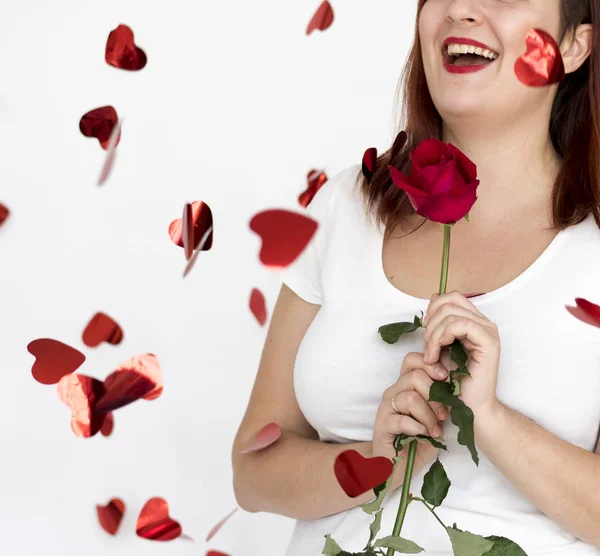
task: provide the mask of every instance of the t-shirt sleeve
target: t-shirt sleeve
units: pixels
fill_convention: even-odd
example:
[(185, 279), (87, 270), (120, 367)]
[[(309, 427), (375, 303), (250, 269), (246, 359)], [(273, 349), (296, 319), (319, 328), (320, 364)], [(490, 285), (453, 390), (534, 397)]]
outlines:
[(314, 235), (298, 258), (279, 273), (282, 283), (286, 285), (300, 297), (310, 303), (322, 305), (323, 301), (323, 292), (321, 278), (321, 271), (326, 248), (331, 232), (331, 215), (336, 195), (342, 181), (349, 179), (349, 169), (340, 172), (330, 179), (319, 189), (306, 209), (303, 209), (305, 214), (317, 221), (319, 225)]

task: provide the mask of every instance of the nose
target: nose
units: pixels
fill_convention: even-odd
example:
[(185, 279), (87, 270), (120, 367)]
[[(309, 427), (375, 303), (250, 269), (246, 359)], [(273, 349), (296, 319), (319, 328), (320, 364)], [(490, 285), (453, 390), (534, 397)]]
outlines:
[(481, 9), (478, 0), (453, 0), (448, 4), (446, 16), (446, 20), (451, 23), (464, 23), (472, 25), (480, 23), (481, 19)]

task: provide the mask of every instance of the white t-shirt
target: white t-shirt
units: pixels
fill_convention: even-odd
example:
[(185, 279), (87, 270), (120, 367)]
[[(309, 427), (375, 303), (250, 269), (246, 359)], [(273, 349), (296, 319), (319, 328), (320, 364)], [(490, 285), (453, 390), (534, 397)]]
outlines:
[[(357, 181), (361, 166), (354, 165), (338, 173), (318, 191), (306, 212), (321, 224), (302, 255), (281, 273), (282, 282), (308, 302), (322, 305), (299, 347), (294, 370), (295, 393), (302, 412), (324, 442), (345, 443), (371, 440), (376, 414), (384, 390), (397, 381), (403, 359), (409, 351), (422, 351), (424, 328), (404, 336), (395, 344), (384, 343), (377, 331), (382, 324), (410, 320), (428, 307), (429, 301), (401, 292), (388, 281), (381, 263), (383, 232), (367, 219)], [(600, 330), (575, 318), (564, 308), (580, 296), (600, 304), (600, 233), (591, 214), (586, 220), (559, 233), (540, 257), (523, 273), (499, 289), (471, 299), (472, 303), (499, 327), (502, 349), (497, 388), (497, 399), (564, 440), (593, 453), (600, 429)], [(598, 556), (600, 551), (578, 539), (547, 517), (492, 465), (480, 448), (478, 468), (466, 447), (457, 443), (457, 427), (447, 418), (444, 437), (448, 451), (441, 450), (439, 457), (451, 482), (448, 495), (436, 512), (444, 524), (479, 534), (505, 536), (518, 543), (529, 556)], [(328, 532), (344, 551), (361, 552), (369, 540), (369, 526), (374, 518), (358, 507), (317, 520), (297, 520), (286, 556), (321, 556)], [(421, 545), (429, 556), (452, 556), (451, 542), (443, 528), (420, 501), (409, 504), (400, 535)], [(385, 498), (379, 539), (392, 533), (401, 493), (399, 488)], [(428, 465), (411, 479), (411, 492), (419, 496)]]

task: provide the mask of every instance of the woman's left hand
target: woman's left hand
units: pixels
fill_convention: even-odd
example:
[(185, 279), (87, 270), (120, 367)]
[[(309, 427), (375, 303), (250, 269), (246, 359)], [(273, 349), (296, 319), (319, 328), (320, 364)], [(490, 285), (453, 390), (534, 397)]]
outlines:
[(467, 367), (471, 377), (458, 375), (457, 378), (460, 382), (460, 398), (475, 414), (492, 409), (499, 403), (496, 397), (497, 380), (500, 357), (500, 340), (497, 326), (482, 314), (465, 296), (456, 290), (442, 295), (434, 294), (422, 322), (426, 327), (423, 352), (425, 363), (433, 363), (438, 361), (442, 347), (452, 344), (456, 338), (460, 341), (468, 355)]

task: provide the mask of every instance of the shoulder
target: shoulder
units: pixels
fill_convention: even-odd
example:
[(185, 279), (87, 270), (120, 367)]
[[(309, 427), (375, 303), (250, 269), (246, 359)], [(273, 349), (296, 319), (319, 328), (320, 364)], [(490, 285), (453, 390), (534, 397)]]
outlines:
[(362, 175), (362, 165), (358, 164), (354, 164), (332, 173), (331, 176), (319, 190), (311, 202), (309, 208), (314, 205), (313, 210), (321, 213), (320, 216), (324, 216), (331, 211), (332, 207), (359, 199), (361, 194), (360, 189), (360, 179)]

